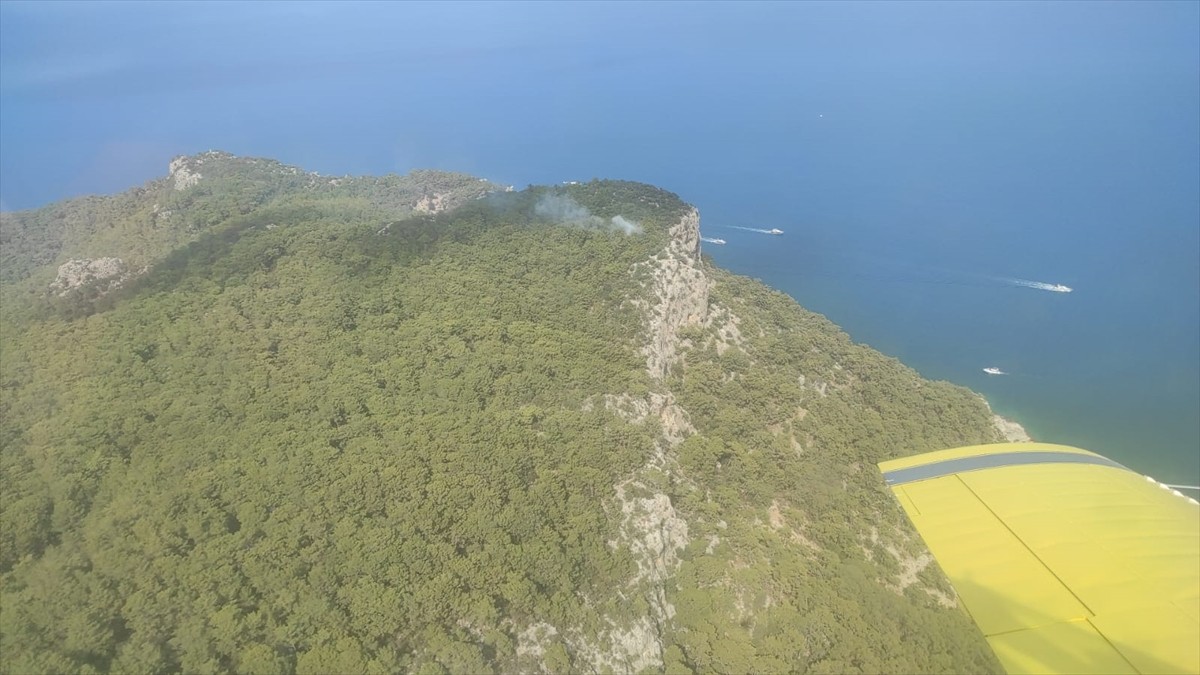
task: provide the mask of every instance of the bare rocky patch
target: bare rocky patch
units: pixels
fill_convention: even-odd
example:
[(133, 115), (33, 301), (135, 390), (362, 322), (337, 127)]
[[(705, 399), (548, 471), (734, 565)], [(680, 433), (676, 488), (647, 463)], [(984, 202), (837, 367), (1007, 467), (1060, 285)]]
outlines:
[(50, 284), (49, 289), (60, 297), (64, 297), (73, 291), (90, 286), (94, 287), (102, 293), (118, 288), (123, 282), (132, 276), (123, 260), (114, 256), (92, 259), (72, 259), (59, 266), (55, 281)]

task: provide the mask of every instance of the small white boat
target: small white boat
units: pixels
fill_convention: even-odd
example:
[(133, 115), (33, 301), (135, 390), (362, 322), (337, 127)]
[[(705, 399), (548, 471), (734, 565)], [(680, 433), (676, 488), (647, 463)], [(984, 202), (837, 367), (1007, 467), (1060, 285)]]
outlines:
[(990, 375), (1006, 375), (1007, 373), (996, 367), (985, 367), (982, 371)]
[(727, 244), (726, 240), (719, 238), (712, 238), (702, 237), (702, 242), (721, 245)]
[(781, 235), (784, 233), (781, 229), (774, 228), (770, 230), (769, 229), (768, 233), (774, 235)]
[(1056, 284), (1047, 289), (1056, 292), (1065, 293), (1069, 293), (1073, 291), (1071, 287), (1061, 284)]

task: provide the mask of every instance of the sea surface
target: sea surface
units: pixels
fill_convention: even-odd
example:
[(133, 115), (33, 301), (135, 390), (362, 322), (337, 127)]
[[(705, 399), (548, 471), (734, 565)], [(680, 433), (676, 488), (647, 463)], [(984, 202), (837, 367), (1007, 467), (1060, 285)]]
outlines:
[[(327, 174), (375, 174), (427, 167), (465, 171), (517, 186), (605, 177), (646, 181), (674, 191), (701, 209), (703, 233), (729, 242), (704, 248), (719, 264), (779, 288), (865, 342), (931, 377), (965, 385), (986, 395), (996, 410), (1021, 422), (1036, 439), (1088, 447), (1164, 482), (1200, 485), (1200, 3), (775, 4), (409, 4), (83, 5), (3, 3), (0, 10), (0, 206), (24, 209), (82, 193), (110, 193), (162, 176), (171, 156), (213, 149), (273, 158)], [(1072, 294), (1019, 285), (1019, 280), (1071, 286)], [(735, 228), (784, 229), (780, 237)], [(1009, 374), (986, 376), (989, 365)]]

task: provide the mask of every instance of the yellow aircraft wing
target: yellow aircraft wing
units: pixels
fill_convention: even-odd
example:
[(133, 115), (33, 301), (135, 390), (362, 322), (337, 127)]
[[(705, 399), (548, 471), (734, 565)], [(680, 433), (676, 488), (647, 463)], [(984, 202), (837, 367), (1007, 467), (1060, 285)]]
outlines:
[(961, 601), (1009, 673), (1200, 673), (1200, 506), (1194, 501), (1099, 455), (1072, 447), (1037, 443), (1015, 443), (964, 447), (880, 463), (884, 478), (957, 591)]

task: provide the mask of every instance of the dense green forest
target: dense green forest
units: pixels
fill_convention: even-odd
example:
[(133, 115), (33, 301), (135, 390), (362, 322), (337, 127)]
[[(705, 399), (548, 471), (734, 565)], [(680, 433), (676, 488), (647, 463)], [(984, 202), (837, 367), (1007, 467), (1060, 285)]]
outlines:
[[(998, 671), (999, 666), (883, 485), (874, 463), (898, 455), (997, 439), (986, 405), (967, 389), (923, 379), (898, 362), (853, 342), (835, 326), (781, 294), (688, 255), (692, 209), (674, 195), (647, 185), (612, 180), (508, 192), (467, 175), (427, 172), (375, 179), (318, 177), (272, 162), (210, 153), (172, 163), (172, 176), (118, 196), (87, 198), (4, 216), (0, 224), (0, 469), (0, 671), (26, 672), (943, 672)], [(122, 260), (122, 276), (63, 285), (60, 264), (108, 257)], [(655, 329), (673, 338), (669, 370), (660, 378), (646, 367)], [(666, 328), (679, 293), (701, 303), (702, 315)]]

